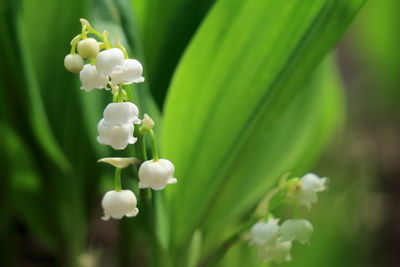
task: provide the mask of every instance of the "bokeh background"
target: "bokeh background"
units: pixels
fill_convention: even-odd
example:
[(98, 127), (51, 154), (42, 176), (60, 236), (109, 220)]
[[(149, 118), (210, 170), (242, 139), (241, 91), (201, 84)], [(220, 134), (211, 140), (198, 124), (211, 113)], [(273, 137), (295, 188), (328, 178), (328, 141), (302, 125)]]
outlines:
[[(149, 0), (147, 7), (141, 0), (125, 1), (50, 1), (4, 1), (0, 1), (1, 29), (0, 56), (0, 164), (1, 168), (0, 205), (0, 266), (148, 266), (148, 247), (140, 244), (146, 240), (142, 219), (102, 222), (100, 202), (103, 193), (112, 186), (112, 169), (96, 163), (97, 159), (110, 154), (110, 150), (99, 145), (95, 141), (97, 120), (110, 97), (99, 90), (87, 94), (80, 90), (78, 77), (64, 70), (63, 58), (69, 51), (69, 40), (80, 31), (79, 17), (89, 18), (96, 27), (120, 34), (128, 45), (130, 52), (144, 63), (146, 76), (149, 82), (134, 89), (135, 101), (141, 101), (141, 110), (148, 112), (157, 120), (162, 118), (166, 95), (176, 68), (191, 39), (209, 10), (213, 7), (214, 1), (189, 1), (181, 6), (182, 15), (175, 19), (170, 11), (175, 5)], [(314, 158), (305, 164), (309, 170), (331, 178), (328, 192), (321, 194), (320, 200), (306, 216), (315, 225), (315, 234), (309, 246), (294, 245), (292, 261), (281, 266), (400, 266), (400, 182), (400, 52), (399, 18), (400, 4), (399, 0), (368, 0), (330, 54), (319, 69), (337, 74), (338, 79), (332, 81), (339, 89), (334, 97), (329, 124), (329, 141), (314, 140), (323, 144)], [(218, 266), (266, 266), (257, 262), (254, 252), (244, 241), (231, 248)], [(136, 38), (137, 31), (151, 32), (167, 24), (171, 27), (157, 35), (143, 34), (141, 41)], [(302, 152), (304, 158), (316, 148), (311, 146)], [(188, 4), (195, 13), (184, 13)], [(314, 76), (324, 76), (316, 70)], [(319, 128), (310, 129), (317, 133)]]

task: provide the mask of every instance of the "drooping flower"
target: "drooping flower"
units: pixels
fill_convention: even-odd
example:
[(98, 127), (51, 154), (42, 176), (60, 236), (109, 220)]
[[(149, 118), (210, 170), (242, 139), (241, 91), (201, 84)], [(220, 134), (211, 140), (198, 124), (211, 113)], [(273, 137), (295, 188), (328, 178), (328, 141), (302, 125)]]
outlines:
[(81, 56), (77, 54), (69, 54), (65, 57), (64, 61), (64, 65), (67, 70), (71, 72), (76, 73), (80, 72), (83, 68), (84, 64), (84, 62)]
[(271, 218), (266, 222), (259, 222), (253, 225), (250, 232), (251, 237), (250, 244), (255, 245), (274, 245), (279, 235), (279, 230), (278, 221), (280, 220)]
[(292, 246), (292, 242), (290, 241), (283, 241), (279, 238), (277, 241), (277, 243), (272, 248), (270, 252), (271, 258), (274, 261), (278, 263), (280, 263), (290, 261), (292, 260), (291, 254), (290, 254)]
[(143, 68), (141, 64), (138, 60), (132, 59), (125, 59), (122, 67), (118, 68), (115, 70), (110, 74), (111, 80), (114, 85), (123, 84), (128, 85), (134, 83), (139, 83), (144, 82), (144, 77), (142, 76), (143, 70)]
[(164, 189), (167, 184), (173, 184), (177, 182), (177, 178), (173, 178), (174, 169), (174, 165), (168, 160), (164, 159), (160, 159), (158, 160), (150, 160), (146, 161), (140, 166), (138, 174), (140, 180), (139, 184), (139, 188), (151, 188), (154, 190), (159, 190)]
[(99, 73), (94, 65), (88, 64), (86, 64), (80, 72), (80, 79), (82, 83), (82, 85), (81, 89), (85, 90), (86, 91), (90, 91), (95, 88), (99, 89), (106, 88), (108, 81), (108, 77), (104, 75)]
[(119, 68), (123, 67), (124, 61), (124, 57), (123, 53), (120, 49), (116, 48), (112, 48), (110, 49), (101, 51), (97, 56), (96, 58), (96, 62), (95, 64), (98, 71), (104, 75), (110, 75), (113, 71), (118, 69)]
[(138, 118), (139, 112), (139, 110), (136, 105), (130, 102), (123, 102), (121, 103), (112, 103), (108, 104), (104, 111), (103, 115), (106, 123), (109, 124), (118, 124), (131, 123), (140, 124), (141, 122), (142, 121)]
[(321, 178), (316, 175), (317, 174), (310, 173), (305, 175), (299, 180), (300, 189), (295, 195), (294, 197), (296, 201), (300, 204), (305, 206), (310, 209), (312, 203), (313, 204), (318, 200), (317, 193), (326, 190), (326, 188), (327, 178)]
[(99, 45), (96, 39), (92, 38), (88, 38), (80, 41), (79, 42), (77, 46), (77, 49), (80, 56), (87, 59), (90, 58), (94, 58), (98, 55), (99, 51)]
[(314, 230), (312, 225), (308, 220), (302, 219), (289, 219), (284, 222), (281, 226), (281, 232), (282, 240), (285, 241), (289, 241), (296, 240), (301, 243), (308, 243)]
[(115, 219), (120, 219), (124, 216), (128, 217), (132, 217), (137, 215), (139, 211), (137, 207), (137, 201), (136, 197), (133, 192), (129, 190), (125, 190), (117, 191), (112, 190), (107, 192), (104, 196), (102, 200), (102, 205), (104, 212), (103, 220), (109, 220), (111, 217)]
[(125, 149), (128, 144), (134, 144), (138, 139), (133, 136), (134, 128), (133, 123), (128, 123), (117, 125), (107, 124), (104, 119), (101, 119), (98, 124), (98, 129), (99, 135), (97, 139), (99, 143), (105, 145), (109, 145), (116, 150), (120, 150)]

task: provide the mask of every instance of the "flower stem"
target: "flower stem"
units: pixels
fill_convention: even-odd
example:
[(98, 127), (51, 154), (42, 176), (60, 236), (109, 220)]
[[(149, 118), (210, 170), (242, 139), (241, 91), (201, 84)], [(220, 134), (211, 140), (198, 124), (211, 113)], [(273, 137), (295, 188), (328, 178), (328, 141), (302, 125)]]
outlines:
[(120, 83), (119, 85), (118, 90), (118, 95), (117, 102), (123, 102), (122, 99), (123, 95), (122, 94), (123, 87)]
[(80, 34), (76, 36), (72, 39), (71, 43), (71, 47), (70, 54), (74, 55), (76, 52), (76, 47), (78, 42), (82, 39), (82, 35)]
[(119, 168), (116, 168), (115, 172), (114, 185), (115, 191), (121, 191), (121, 170), (123, 169)]
[(153, 130), (151, 129), (150, 128), (149, 133), (151, 139), (152, 153), (153, 159), (154, 161), (158, 161), (159, 159), (158, 149), (157, 146), (156, 137)]

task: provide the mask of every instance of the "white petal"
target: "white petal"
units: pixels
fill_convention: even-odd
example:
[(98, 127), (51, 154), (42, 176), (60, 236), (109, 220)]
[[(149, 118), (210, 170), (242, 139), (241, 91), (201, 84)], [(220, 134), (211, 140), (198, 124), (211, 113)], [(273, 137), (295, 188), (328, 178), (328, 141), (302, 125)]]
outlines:
[(139, 110), (135, 104), (130, 102), (124, 102), (120, 103), (112, 103), (108, 104), (104, 111), (103, 115), (106, 123), (109, 124), (116, 124), (135, 123), (140, 123), (140, 119), (138, 118), (139, 112)]
[(116, 48), (111, 48), (113, 49), (104, 50), (100, 52), (96, 58), (96, 63), (95, 63), (97, 70), (101, 73), (105, 75), (108, 75), (115, 70), (119, 68), (123, 67), (124, 61), (124, 57), (123, 53), (120, 49)]
[(271, 221), (271, 219), (267, 222), (259, 222), (253, 225), (250, 232), (251, 238), (250, 244), (259, 245), (270, 245), (275, 243), (278, 237), (279, 233), (279, 227), (277, 224), (276, 220), (272, 219)]
[(271, 251), (271, 256), (274, 261), (278, 263), (281, 263), (286, 261), (290, 261), (292, 258), (290, 253), (292, 246), (292, 242), (290, 241), (284, 241), (278, 240), (277, 244), (275, 245)]
[(90, 91), (95, 88), (99, 89), (106, 88), (108, 81), (108, 77), (99, 73), (96, 68), (96, 67), (90, 64), (86, 64), (83, 68), (80, 73), (80, 79), (82, 83), (82, 85), (81, 89), (85, 90), (86, 91)]
[(289, 219), (284, 222), (281, 227), (281, 232), (282, 240), (285, 241), (289, 241), (296, 240), (300, 242), (301, 243), (308, 243), (310, 239), (313, 232), (313, 228), (312, 224), (308, 221), (304, 219)]
[(173, 164), (169, 161), (165, 159), (159, 159), (158, 161), (150, 160), (147, 161), (142, 164), (139, 169), (139, 177), (141, 185), (150, 187), (154, 190), (159, 190), (164, 189), (166, 185), (172, 183), (176, 183), (176, 178), (173, 178), (174, 168)]
[(103, 118), (98, 125), (98, 129), (99, 135), (97, 139), (99, 143), (105, 145), (109, 145), (116, 150), (120, 150), (125, 149), (128, 144), (132, 144), (136, 142), (137, 138), (133, 137), (134, 127), (132, 123), (129, 123), (118, 125), (107, 124)]
[(144, 82), (144, 78), (142, 76), (143, 68), (140, 62), (134, 59), (125, 59), (123, 66), (123, 67), (117, 69), (113, 71), (110, 75), (112, 82), (114, 85), (123, 84), (128, 85), (134, 83), (139, 83)]
[(104, 210), (104, 214), (103, 220), (107, 220), (111, 217), (115, 219), (120, 219), (124, 216), (130, 217), (138, 215), (138, 210), (136, 206), (137, 205), (137, 201), (136, 197), (132, 191), (128, 190), (122, 190), (120, 191), (108, 191), (103, 198), (102, 202), (102, 206)]
[(311, 190), (317, 192), (325, 191), (326, 187), (327, 178), (321, 178), (316, 175), (317, 174), (310, 173), (305, 175), (300, 179), (300, 182), (302, 186), (305, 190)]

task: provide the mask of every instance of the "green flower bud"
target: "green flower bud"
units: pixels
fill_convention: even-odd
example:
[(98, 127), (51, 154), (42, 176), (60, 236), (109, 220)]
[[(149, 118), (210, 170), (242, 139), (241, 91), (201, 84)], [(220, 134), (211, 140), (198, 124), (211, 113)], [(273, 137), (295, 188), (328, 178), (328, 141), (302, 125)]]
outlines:
[(79, 42), (77, 46), (78, 53), (84, 58), (96, 58), (99, 52), (99, 45), (96, 39), (92, 38), (88, 38), (80, 41)]
[(83, 60), (81, 56), (77, 54), (70, 54), (66, 56), (64, 60), (64, 65), (67, 70), (71, 72), (76, 73), (80, 72), (83, 68), (84, 64)]

